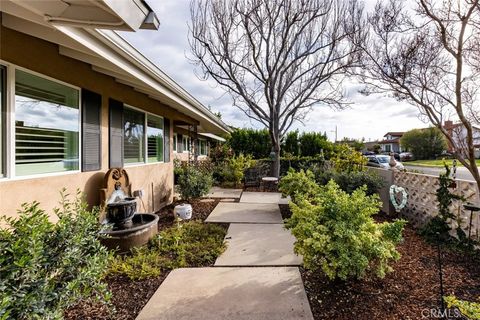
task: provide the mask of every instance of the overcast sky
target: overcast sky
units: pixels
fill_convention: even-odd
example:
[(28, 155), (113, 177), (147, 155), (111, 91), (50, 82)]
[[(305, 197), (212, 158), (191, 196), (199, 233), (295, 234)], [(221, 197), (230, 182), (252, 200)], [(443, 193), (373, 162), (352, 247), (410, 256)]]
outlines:
[[(202, 81), (197, 78), (195, 66), (187, 59), (190, 55), (188, 42), (189, 0), (163, 0), (161, 1), (147, 1), (160, 19), (161, 24), (158, 31), (146, 30), (140, 30), (135, 33), (122, 32), (121, 35), (172, 78), (206, 106), (211, 106), (213, 111), (220, 111), (223, 119), (227, 124), (239, 127), (261, 127), (248, 118), (239, 110), (232, 106), (228, 95), (212, 81)], [(345, 84), (345, 94), (353, 103), (347, 110), (337, 111), (321, 105), (315, 107), (309, 115), (304, 124), (298, 123), (291, 128), (303, 131), (326, 131), (330, 138), (334, 139), (335, 126), (338, 126), (338, 139), (345, 137), (371, 140), (380, 139), (387, 131), (406, 131), (413, 128), (429, 126), (417, 118), (417, 108), (405, 103), (398, 102), (391, 98), (378, 95), (364, 96), (358, 93), (359, 85), (351, 84)]]

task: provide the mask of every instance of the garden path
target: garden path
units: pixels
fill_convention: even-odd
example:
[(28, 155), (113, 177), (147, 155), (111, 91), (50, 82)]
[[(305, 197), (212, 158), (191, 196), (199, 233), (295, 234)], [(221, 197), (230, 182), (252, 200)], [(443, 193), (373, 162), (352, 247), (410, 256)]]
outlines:
[(214, 267), (177, 269), (171, 272), (138, 316), (136, 320), (147, 320), (160, 319), (167, 320), (216, 319), (283, 320), (313, 320), (312, 314), (298, 267), (303, 259), (293, 253), (294, 238), (283, 226), (278, 204), (286, 202), (279, 193), (261, 193), (243, 192), (239, 203), (219, 203), (206, 222), (231, 223), (225, 239), (228, 245), (227, 249), (217, 260)]

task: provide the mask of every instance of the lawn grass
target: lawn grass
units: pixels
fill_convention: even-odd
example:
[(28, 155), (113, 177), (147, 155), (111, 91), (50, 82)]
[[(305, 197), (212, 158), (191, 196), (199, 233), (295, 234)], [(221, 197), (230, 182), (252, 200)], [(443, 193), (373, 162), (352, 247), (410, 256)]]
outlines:
[[(445, 162), (450, 166), (452, 166), (452, 159), (446, 159), (444, 160), (441, 159), (437, 160), (419, 160), (404, 162), (404, 164), (409, 165), (421, 166), (436, 167), (443, 167)], [(477, 166), (480, 166), (480, 159), (478, 159), (477, 161), (476, 159)], [(457, 161), (457, 166), (462, 166), (462, 164), (461, 163)]]

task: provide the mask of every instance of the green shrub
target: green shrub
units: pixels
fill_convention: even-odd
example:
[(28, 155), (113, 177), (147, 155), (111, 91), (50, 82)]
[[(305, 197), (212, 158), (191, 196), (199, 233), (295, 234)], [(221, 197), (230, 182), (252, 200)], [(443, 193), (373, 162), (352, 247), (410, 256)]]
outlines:
[(236, 129), (232, 132), (227, 140), (226, 144), (229, 145), (237, 156), (241, 154), (249, 155), (256, 159), (267, 158), (271, 151), (271, 139), (269, 133), (267, 129), (256, 129), (245, 128), (241, 129)]
[(336, 172), (329, 170), (325, 171), (319, 171), (315, 172), (315, 179), (319, 185), (326, 185), (329, 181), (333, 179), (340, 187), (344, 191), (350, 194), (355, 190), (363, 186), (366, 186), (366, 191), (367, 195), (372, 195), (377, 193), (379, 189), (383, 187), (385, 183), (382, 177), (372, 171), (343, 172)]
[(299, 198), (309, 199), (315, 196), (318, 192), (319, 188), (314, 179), (314, 176), (312, 172), (308, 170), (307, 171), (301, 170), (297, 172), (292, 169), (290, 169), (287, 175), (281, 178), (279, 185), (279, 190), (283, 196), (290, 196), (294, 202)]
[(351, 278), (361, 278), (370, 273), (374, 273), (379, 277), (383, 277), (388, 272), (393, 270), (388, 263), (399, 259), (400, 255), (395, 247), (401, 241), (401, 234), (405, 221), (396, 221), (392, 223), (376, 223), (371, 216), (379, 211), (380, 203), (377, 195), (367, 196), (364, 187), (356, 190), (350, 195), (340, 189), (335, 182), (331, 181), (325, 186), (320, 188), (319, 192), (311, 202), (300, 198), (297, 204), (291, 202), (292, 217), (287, 221), (286, 226), (296, 238), (295, 247), (295, 252), (303, 256), (305, 268), (316, 270), (321, 270), (331, 279), (338, 278), (344, 280)]
[(186, 165), (177, 169), (178, 174), (177, 189), (183, 199), (188, 200), (201, 197), (207, 194), (211, 188), (213, 183), (212, 174), (211, 172), (197, 168), (193, 165)]
[(353, 148), (346, 144), (341, 144), (336, 146), (336, 149), (334, 155), (331, 159), (334, 169), (338, 172), (344, 172), (348, 173), (352, 172), (363, 171), (367, 163), (367, 159), (359, 152), (354, 150)]
[(443, 298), (447, 304), (447, 308), (454, 308), (458, 309), (461, 314), (469, 319), (474, 320), (480, 320), (480, 302), (471, 302), (457, 299), (455, 296), (448, 296)]
[(159, 276), (162, 271), (183, 267), (197, 267), (206, 266), (212, 264), (215, 260), (225, 249), (224, 239), (226, 232), (222, 227), (212, 224), (206, 224), (195, 221), (190, 221), (164, 230), (146, 246), (133, 249), (129, 255), (121, 256), (116, 256), (110, 260), (110, 273), (114, 274), (127, 276), (131, 279), (142, 279)]
[(233, 185), (237, 186), (241, 183), (244, 177), (244, 171), (249, 168), (254, 166), (255, 162), (250, 155), (246, 156), (242, 154), (238, 154), (240, 155), (232, 157), (225, 162), (222, 168), (222, 172), (223, 182)]
[(109, 298), (106, 286), (102, 281), (109, 255), (107, 251), (97, 240), (99, 229), (97, 208), (90, 212), (79, 193), (74, 201), (70, 201), (62, 191), (62, 207), (53, 211), (59, 219), (56, 224), (50, 222), (47, 213), (39, 207), (39, 203), (23, 204), (17, 218), (1, 217), (6, 226), (0, 230), (0, 319), (62, 319), (64, 309), (80, 300), (95, 297), (102, 300)]

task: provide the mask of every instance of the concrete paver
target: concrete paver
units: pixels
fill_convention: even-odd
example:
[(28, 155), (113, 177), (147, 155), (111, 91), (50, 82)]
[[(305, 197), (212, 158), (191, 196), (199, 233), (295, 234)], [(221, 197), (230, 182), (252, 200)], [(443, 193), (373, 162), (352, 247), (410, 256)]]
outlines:
[(159, 288), (138, 316), (136, 320), (202, 320), (206, 319), (217, 320), (314, 320), (309, 305), (298, 268), (293, 267), (257, 268), (218, 268), (187, 268), (173, 270)]
[(210, 191), (206, 196), (206, 197), (213, 198), (240, 198), (241, 195), (243, 190), (241, 189), (233, 189), (216, 187), (212, 187)]
[(216, 259), (215, 266), (293, 266), (302, 264), (302, 258), (293, 252), (293, 246), (295, 239), (288, 230), (285, 230), (283, 224), (231, 224), (226, 235), (227, 248), (225, 252)]
[(267, 224), (274, 223), (281, 224), (283, 222), (278, 204), (270, 203), (265, 204), (251, 203), (219, 203), (206, 220), (206, 222), (225, 223), (263, 223)]
[(274, 203), (278, 204), (282, 201), (282, 197), (281, 193), (273, 192), (243, 192), (241, 198), (240, 197), (240, 202), (251, 203)]

